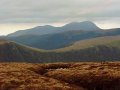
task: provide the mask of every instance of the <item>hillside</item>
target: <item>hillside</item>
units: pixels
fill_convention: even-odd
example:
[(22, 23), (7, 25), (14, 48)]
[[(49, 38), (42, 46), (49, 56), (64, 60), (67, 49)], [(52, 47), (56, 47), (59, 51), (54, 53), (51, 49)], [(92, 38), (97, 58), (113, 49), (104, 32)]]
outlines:
[(55, 50), (52, 51), (57, 53), (57, 54), (59, 53), (61, 58), (58, 60), (62, 59), (60, 60), (69, 61), (107, 61), (111, 60), (109, 61), (115, 60), (119, 61), (120, 59), (120, 36), (111, 36), (107, 37), (103, 37), (92, 39), (85, 40), (81, 41), (78, 42), (73, 44), (70, 46), (63, 48)]
[(31, 63), (39, 62), (43, 63), (44, 62), (70, 62), (87, 61), (111, 61), (115, 60), (119, 61), (120, 59), (120, 36), (110, 36), (108, 37), (103, 37), (92, 39), (85, 40), (77, 42), (72, 44), (67, 47), (59, 49), (53, 50), (45, 50), (32, 48), (11, 42), (3, 44), (0, 45), (0, 60), (4, 60), (4, 62), (8, 61), (21, 62), (33, 62)]
[(58, 51), (59, 52), (63, 51), (64, 53), (66, 51), (77, 50), (91, 48), (93, 48), (97, 46), (106, 46), (111, 47), (109, 46), (114, 47), (120, 48), (120, 36), (106, 36), (104, 37), (100, 37), (91, 39), (81, 40), (74, 43), (67, 47), (62, 48), (54, 50), (52, 51)]
[(85, 62), (80, 62), (76, 63), (62, 63), (44, 64), (39, 64), (21, 63), (0, 63), (0, 90), (120, 90), (120, 62), (103, 62), (99, 63), (91, 62), (89, 63)]
[[(40, 53), (39, 50), (35, 49), (25, 46), (18, 44), (14, 42), (4, 40), (0, 40), (0, 62), (39, 62), (39, 57)], [(42, 51), (41, 49), (40, 51)]]

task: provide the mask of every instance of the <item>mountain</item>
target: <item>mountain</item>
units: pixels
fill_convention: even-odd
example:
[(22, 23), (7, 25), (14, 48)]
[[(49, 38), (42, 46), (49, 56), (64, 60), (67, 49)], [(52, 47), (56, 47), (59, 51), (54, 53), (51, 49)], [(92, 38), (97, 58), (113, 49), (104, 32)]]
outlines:
[(69, 45), (75, 42), (76, 41), (88, 38), (96, 37), (97, 36), (93, 33), (95, 32), (88, 32), (90, 31), (86, 32), (88, 31), (85, 32), (80, 30), (81, 31), (68, 31), (61, 33), (52, 34), (42, 35), (26, 35), (15, 37), (8, 37), (8, 39), (22, 44), (37, 48), (40, 48), (50, 50), (64, 47)]
[(49, 34), (58, 33), (66, 31), (77, 30), (81, 30), (90, 31), (97, 30), (101, 29), (99, 28), (93, 23), (89, 21), (85, 21), (83, 22), (73, 22), (68, 24), (61, 27), (56, 27), (48, 25), (35, 27), (35, 28), (25, 30), (21, 30), (14, 33), (8, 35), (8, 37), (15, 37), (23, 35), (42, 35)]
[(7, 39), (20, 43), (26, 45), (36, 48), (44, 49), (49, 50), (51, 50), (61, 48), (68, 46), (77, 41), (88, 39), (93, 38), (107, 36), (113, 36), (120, 35), (120, 28), (114, 28), (116, 29), (103, 30), (87, 31), (81, 30), (65, 31), (60, 33), (56, 33), (44, 35), (24, 35), (16, 37), (7, 37)]

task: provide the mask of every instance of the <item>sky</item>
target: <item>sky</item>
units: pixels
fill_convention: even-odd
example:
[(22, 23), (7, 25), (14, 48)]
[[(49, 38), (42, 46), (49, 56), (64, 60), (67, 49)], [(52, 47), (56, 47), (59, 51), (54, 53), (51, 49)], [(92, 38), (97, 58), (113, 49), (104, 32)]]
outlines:
[(120, 0), (0, 0), (0, 35), (5, 35), (14, 32), (18, 30), (23, 30), (29, 28), (31, 28), (37, 26), (46, 25), (61, 26), (67, 23), (72, 22), (92, 21), (100, 27), (103, 28), (107, 29), (108, 28), (116, 28), (120, 27)]

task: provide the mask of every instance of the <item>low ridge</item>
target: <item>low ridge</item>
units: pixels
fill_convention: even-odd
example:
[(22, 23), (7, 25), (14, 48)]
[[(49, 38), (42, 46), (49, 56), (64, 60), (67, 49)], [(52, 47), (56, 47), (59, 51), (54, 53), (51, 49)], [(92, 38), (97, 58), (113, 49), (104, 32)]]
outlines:
[(68, 47), (55, 50), (45, 50), (33, 48), (18, 44), (14, 42), (6, 41), (2, 41), (2, 44), (0, 46), (0, 58), (1, 62), (33, 62), (31, 63), (40, 62), (40, 63), (47, 62), (67, 62), (90, 61), (112, 61), (116, 60), (119, 61), (120, 59), (120, 36), (115, 36), (117, 37), (103, 37), (94, 39), (90, 39), (83, 41), (78, 42)]
[(0, 62), (39, 62), (36, 60), (39, 60), (39, 54), (40, 56), (39, 51), (40, 50), (35, 49), (25, 46), (18, 44), (17, 43), (5, 40), (0, 40)]

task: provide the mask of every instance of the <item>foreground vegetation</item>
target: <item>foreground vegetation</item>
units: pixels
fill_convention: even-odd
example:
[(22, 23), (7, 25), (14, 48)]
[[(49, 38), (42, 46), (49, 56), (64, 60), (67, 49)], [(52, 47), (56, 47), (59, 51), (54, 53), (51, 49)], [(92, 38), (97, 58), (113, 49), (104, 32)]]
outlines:
[(0, 66), (0, 90), (120, 90), (120, 62), (103, 62), (99, 63), (91, 62), (82, 62), (78, 63), (59, 63), (39, 64), (21, 63), (1, 63)]

